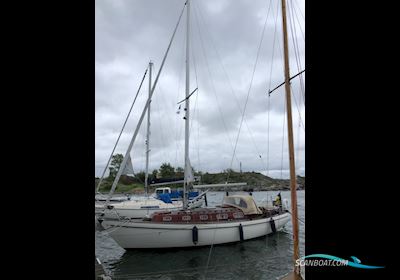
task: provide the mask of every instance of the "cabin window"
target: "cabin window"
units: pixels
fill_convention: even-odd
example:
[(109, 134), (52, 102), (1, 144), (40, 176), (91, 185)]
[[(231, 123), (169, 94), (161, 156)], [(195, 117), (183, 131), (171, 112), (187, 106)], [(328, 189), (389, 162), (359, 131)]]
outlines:
[(228, 219), (228, 214), (224, 213), (222, 214), (218, 214), (216, 215), (217, 219), (221, 220), (224, 219)]
[(163, 219), (163, 221), (172, 221), (172, 217), (170, 216), (164, 216)]
[(247, 203), (243, 200), (241, 198), (239, 205), (239, 206), (243, 208), (247, 208)]
[(156, 190), (156, 194), (162, 194), (163, 192), (163, 190)]
[(190, 221), (191, 220), (191, 216), (185, 215), (187, 216), (182, 216), (182, 220), (185, 221)]
[(235, 212), (237, 213), (233, 213), (233, 217), (236, 219), (240, 219), (244, 217), (243, 213), (239, 212)]

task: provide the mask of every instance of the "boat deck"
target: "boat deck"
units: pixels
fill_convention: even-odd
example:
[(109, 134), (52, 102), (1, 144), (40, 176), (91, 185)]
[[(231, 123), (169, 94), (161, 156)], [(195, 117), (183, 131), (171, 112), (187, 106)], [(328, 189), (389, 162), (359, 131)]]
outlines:
[(233, 207), (216, 207), (212, 208), (198, 208), (187, 211), (184, 210), (167, 212), (168, 211), (158, 212), (154, 213), (151, 218), (144, 220), (159, 223), (186, 223), (190, 222), (199, 223), (210, 223), (229, 221), (251, 220), (256, 219), (271, 217), (273, 217), (279, 214), (283, 214), (277, 209), (266, 209), (260, 206), (261, 214), (246, 214), (241, 210), (237, 208)]

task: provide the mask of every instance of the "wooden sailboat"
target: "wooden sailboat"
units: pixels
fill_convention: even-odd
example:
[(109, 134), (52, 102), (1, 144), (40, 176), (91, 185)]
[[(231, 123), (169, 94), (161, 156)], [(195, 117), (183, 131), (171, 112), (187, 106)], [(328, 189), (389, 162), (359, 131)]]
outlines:
[[(126, 249), (133, 248), (162, 248), (202, 246), (242, 241), (263, 236), (281, 230), (290, 219), (290, 214), (280, 206), (273, 206), (269, 208), (258, 207), (252, 196), (248, 195), (233, 195), (225, 197), (221, 206), (212, 208), (200, 208), (189, 210), (187, 206), (187, 191), (193, 181), (189, 158), (189, 87), (189, 57), (189, 39), (186, 39), (186, 88), (185, 111), (185, 170), (184, 183), (183, 210), (178, 211), (162, 212), (155, 213), (150, 217), (141, 221), (134, 221), (127, 219), (112, 220), (108, 219), (102, 222), (103, 228), (111, 229), (109, 235), (122, 247)], [(186, 5), (187, 17), (186, 38), (190, 38), (189, 34), (190, 10), (190, 0), (187, 0)]]

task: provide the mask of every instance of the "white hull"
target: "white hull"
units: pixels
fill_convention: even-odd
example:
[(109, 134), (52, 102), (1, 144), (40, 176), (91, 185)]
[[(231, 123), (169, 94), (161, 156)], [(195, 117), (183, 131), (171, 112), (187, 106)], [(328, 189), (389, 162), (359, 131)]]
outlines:
[(143, 218), (156, 212), (163, 211), (170, 211), (182, 209), (182, 202), (175, 202), (172, 204), (168, 204), (158, 200), (151, 200), (147, 201), (129, 201), (121, 203), (115, 204), (111, 204), (113, 207), (113, 209), (105, 209), (103, 205), (96, 205), (95, 210), (95, 214), (104, 214), (100, 217), (107, 219), (114, 219), (125, 218), (136, 219)]
[[(148, 199), (144, 200), (133, 200), (114, 204), (110, 204), (114, 209), (104, 209), (104, 205), (100, 204), (95, 205), (95, 215), (105, 214), (100, 217), (107, 219), (117, 219), (121, 218), (140, 219), (150, 215), (156, 212), (163, 211), (170, 211), (181, 210), (183, 205), (181, 201), (175, 201), (171, 204), (172, 203), (165, 203), (159, 200), (155, 199)], [(194, 201), (189, 205), (189, 209), (199, 207), (203, 204), (204, 198), (202, 200)]]
[[(240, 234), (239, 225), (242, 224), (243, 234), (243, 240), (246, 240), (264, 236), (273, 232), (269, 221), (271, 218), (263, 218), (248, 221), (226, 222), (217, 223), (179, 224), (171, 224), (147, 222), (140, 222), (109, 220), (104, 220), (102, 223), (103, 227), (110, 230), (109, 234), (121, 247), (126, 249), (135, 248), (162, 248), (185, 247), (194, 247), (235, 242), (240, 241)], [(289, 212), (272, 217), (275, 223), (275, 227), (277, 231), (281, 230), (290, 219)], [(194, 245), (192, 234), (195, 225), (198, 230), (198, 241)]]

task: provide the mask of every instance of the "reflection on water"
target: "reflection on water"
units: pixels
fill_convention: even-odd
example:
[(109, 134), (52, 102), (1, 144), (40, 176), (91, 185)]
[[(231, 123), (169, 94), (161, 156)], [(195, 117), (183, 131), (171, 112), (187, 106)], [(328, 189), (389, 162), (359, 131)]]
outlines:
[[(292, 246), (291, 221), (285, 226), (285, 231), (245, 242), (197, 248), (172, 249), (125, 250), (120, 247), (109, 237), (104, 233), (96, 231), (96, 255), (103, 263), (105, 267), (112, 275), (114, 279), (273, 279), (286, 273), (293, 268), (293, 253)], [(298, 191), (299, 218), (304, 221), (304, 203), (305, 195), (304, 191)], [(214, 205), (220, 203), (224, 194), (223, 192), (219, 192), (214, 195), (208, 196), (209, 205)], [(274, 197), (278, 192), (254, 192), (253, 195), (256, 201), (260, 202), (266, 195)], [(300, 222), (300, 254), (304, 255), (304, 224)], [(290, 200), (290, 192), (281, 192), (282, 198)]]

